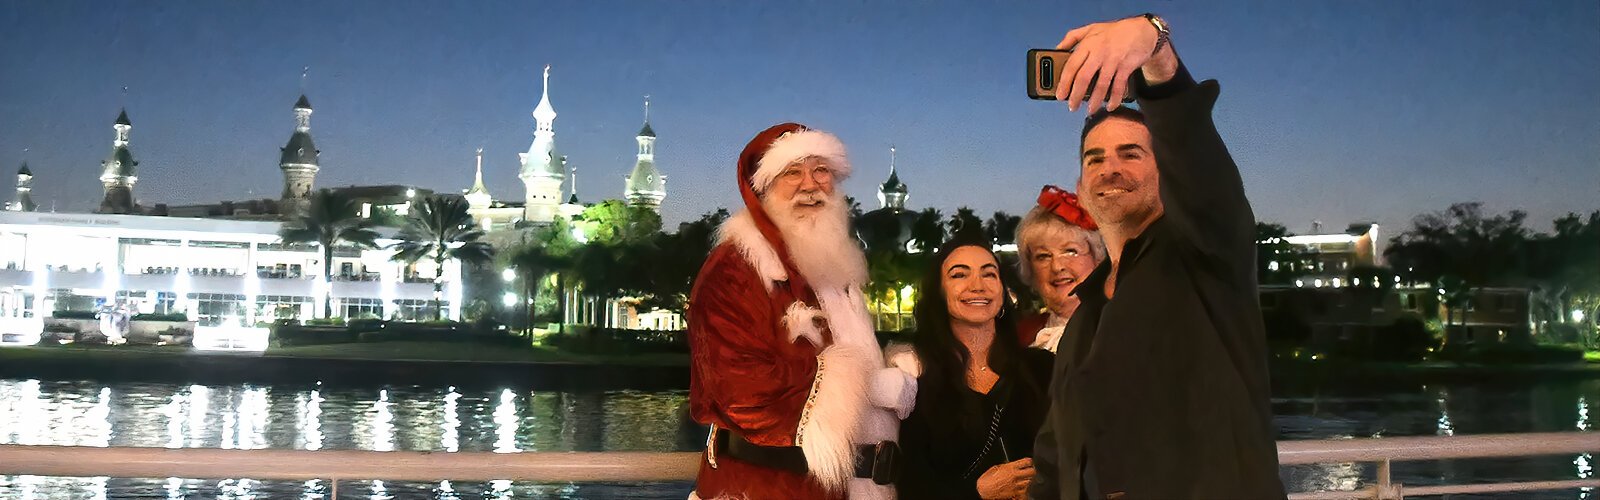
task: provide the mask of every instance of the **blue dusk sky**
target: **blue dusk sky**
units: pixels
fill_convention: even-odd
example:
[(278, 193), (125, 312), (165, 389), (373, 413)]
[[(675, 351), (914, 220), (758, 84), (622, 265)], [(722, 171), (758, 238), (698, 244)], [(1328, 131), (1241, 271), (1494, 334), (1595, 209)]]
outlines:
[(278, 152), (293, 130), (292, 105), (303, 89), (316, 109), (311, 130), (323, 154), (318, 186), (401, 183), (457, 193), (472, 183), (473, 151), (484, 147), (486, 181), (496, 198), (521, 200), (516, 153), (529, 148), (542, 66), (550, 64), (557, 148), (579, 169), (578, 191), (586, 201), (620, 197), (649, 93), (658, 164), (670, 180), (663, 215), (669, 226), (738, 202), (732, 165), (739, 149), (760, 128), (794, 120), (837, 133), (850, 147), (856, 171), (843, 187), (871, 209), (895, 144), (901, 178), (911, 187), (910, 207), (1023, 213), (1043, 184), (1072, 185), (1080, 117), (1058, 103), (1031, 101), (1023, 93), (1025, 50), (1053, 46), (1072, 26), (1148, 11), (1160, 12), (1173, 26), (1175, 47), (1196, 76), (1222, 82), (1217, 121), (1240, 166), (1258, 217), (1306, 233), (1315, 219), (1334, 231), (1359, 220), (1378, 221), (1393, 236), (1415, 215), (1461, 201), (1482, 201), (1493, 211), (1524, 209), (1540, 230), (1561, 213), (1600, 210), (1600, 5), (1592, 0), (1274, 1), (869, 2), (587, 1), (284, 1), (174, 2), (0, 0), (0, 167), (9, 172), (26, 159), (36, 175), (35, 199), (46, 209), (79, 213), (97, 207), (99, 162), (110, 152), (113, 120), (125, 105), (133, 124), (132, 151), (140, 162), (135, 195), (145, 204), (276, 197), (281, 190)]

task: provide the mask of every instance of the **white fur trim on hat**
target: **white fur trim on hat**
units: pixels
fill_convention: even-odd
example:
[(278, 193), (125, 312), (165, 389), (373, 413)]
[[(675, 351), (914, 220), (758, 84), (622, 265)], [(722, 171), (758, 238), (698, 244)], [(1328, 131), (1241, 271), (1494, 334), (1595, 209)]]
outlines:
[(764, 192), (783, 170), (791, 164), (808, 157), (823, 157), (831, 162), (835, 178), (842, 180), (850, 175), (851, 169), (847, 159), (845, 147), (837, 137), (829, 133), (816, 130), (807, 129), (781, 135), (772, 144), (759, 160), (757, 169), (752, 175), (752, 188), (758, 193)]

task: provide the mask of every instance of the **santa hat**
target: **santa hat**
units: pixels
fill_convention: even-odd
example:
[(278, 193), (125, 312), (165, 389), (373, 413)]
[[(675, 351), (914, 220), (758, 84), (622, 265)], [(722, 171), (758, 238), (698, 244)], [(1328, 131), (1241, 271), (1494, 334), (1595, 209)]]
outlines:
[(849, 175), (850, 169), (843, 144), (832, 134), (807, 128), (797, 123), (784, 123), (769, 128), (756, 135), (745, 147), (739, 156), (738, 172), (741, 197), (757, 228), (777, 254), (789, 279), (790, 287), (802, 303), (816, 305), (815, 293), (795, 266), (780, 231), (763, 208), (759, 194), (764, 192), (785, 168), (797, 161), (810, 157), (819, 157), (827, 159), (834, 171), (835, 178), (841, 180)]

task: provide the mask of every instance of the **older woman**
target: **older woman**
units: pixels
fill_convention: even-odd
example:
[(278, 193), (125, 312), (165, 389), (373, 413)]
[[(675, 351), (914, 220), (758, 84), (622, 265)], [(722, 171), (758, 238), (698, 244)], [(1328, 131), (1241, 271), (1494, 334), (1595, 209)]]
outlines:
[(1051, 359), (1045, 352), (1026, 348), (1017, 340), (1013, 307), (996, 258), (985, 239), (954, 239), (937, 250), (914, 307), (917, 329), (912, 352), (890, 352), (890, 362), (918, 377), (917, 406), (902, 424), (900, 439), (904, 469), (897, 487), (902, 498), (929, 499), (1020, 499), (1033, 475), (1031, 456), (1034, 437), (1046, 411), (1045, 391)]
[(1018, 249), (1021, 276), (1044, 300), (1046, 312), (1026, 315), (1018, 320), (1020, 340), (1029, 346), (1055, 352), (1066, 323), (1080, 303), (1072, 292), (1078, 283), (1092, 272), (1106, 257), (1105, 247), (1094, 223), (1078, 203), (1078, 197), (1055, 186), (1045, 186), (1038, 199), (1038, 205), (1024, 217), (1018, 227), (1015, 239)]

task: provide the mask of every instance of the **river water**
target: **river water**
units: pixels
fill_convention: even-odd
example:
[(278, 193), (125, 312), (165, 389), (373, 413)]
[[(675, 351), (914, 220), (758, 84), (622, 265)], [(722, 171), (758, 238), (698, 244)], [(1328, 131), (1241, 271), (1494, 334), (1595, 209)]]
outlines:
[[(319, 385), (199, 385), (0, 379), (0, 444), (29, 444), (246, 449), (327, 449), (527, 452), (542, 451), (670, 451), (691, 449), (694, 437), (681, 434), (677, 410), (686, 399), (685, 391), (541, 392), (510, 387), (465, 389), (449, 386), (330, 387)], [(1281, 440), (1590, 430), (1589, 407), (1600, 401), (1600, 381), (1563, 380), (1538, 382), (1376, 383), (1321, 383), (1278, 390), (1273, 405)], [(0, 475), (0, 498), (226, 498), (327, 498), (327, 482), (263, 482), (245, 478), (199, 479), (54, 478)], [(569, 484), (341, 481), (339, 498), (685, 498), (689, 483)], [(1395, 475), (1404, 484), (1438, 484), (1502, 480), (1548, 480), (1592, 477), (1594, 456), (1580, 455), (1524, 459), (1470, 460), (1396, 464)], [(1354, 488), (1373, 477), (1373, 467), (1355, 463), (1286, 467), (1282, 474), (1290, 491)], [(1563, 491), (1514, 498), (1592, 498), (1589, 491)]]

